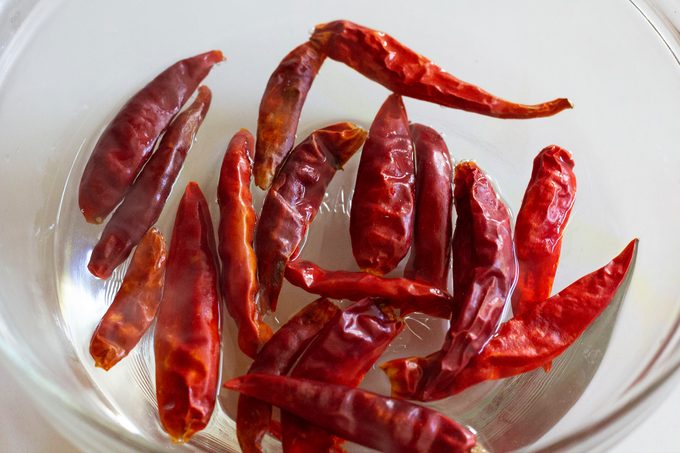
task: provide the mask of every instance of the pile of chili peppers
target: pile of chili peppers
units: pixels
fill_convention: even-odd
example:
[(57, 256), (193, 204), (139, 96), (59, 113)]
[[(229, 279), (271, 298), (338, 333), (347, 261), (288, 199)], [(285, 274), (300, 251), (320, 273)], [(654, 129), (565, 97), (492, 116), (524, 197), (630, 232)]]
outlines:
[[(531, 106), (506, 101), (455, 77), (386, 34), (344, 20), (318, 25), (309, 40), (287, 54), (269, 78), (260, 106), (256, 139), (243, 128), (230, 139), (220, 170), (217, 195), (220, 215), (216, 242), (208, 204), (197, 182), (188, 183), (178, 208), (169, 249), (155, 225), (210, 105), (212, 92), (203, 85), (190, 107), (178, 113), (214, 65), (224, 59), (219, 51), (208, 52), (174, 63), (131, 98), (102, 134), (80, 180), (79, 204), (87, 222), (100, 223), (113, 212), (92, 252), (88, 267), (94, 276), (106, 279), (136, 248), (119, 292), (91, 338), (90, 352), (97, 366), (108, 370), (130, 352), (156, 319), (154, 338), (157, 398), (161, 424), (174, 441), (187, 441), (208, 424), (216, 403), (221, 352), (222, 302), (238, 328), (238, 347), (254, 360), (247, 374), (227, 381), (225, 387), (241, 393), (236, 417), (238, 441), (244, 452), (259, 452), (266, 433), (279, 437), (285, 452), (340, 451), (345, 439), (387, 452), (469, 451), (476, 443), (475, 433), (433, 410), (406, 400), (426, 402), (445, 398), (483, 381), (505, 378), (539, 368), (550, 369), (551, 362), (572, 344), (609, 304), (629, 273), (638, 240), (633, 241), (609, 263), (554, 294), (552, 288), (559, 260), (563, 234), (575, 202), (576, 182), (571, 153), (555, 145), (539, 152), (513, 229), (510, 212), (481, 168), (471, 161), (453, 163), (444, 139), (431, 127), (409, 122), (402, 96), (499, 118), (533, 118), (553, 115), (572, 106), (565, 98)], [(327, 57), (344, 64), (391, 91), (368, 130), (344, 121), (319, 128), (294, 146), (298, 122), (308, 91)], [(362, 147), (348, 230), (359, 271), (329, 270), (299, 258), (306, 236), (334, 174)], [(415, 311), (451, 321), (440, 349), (427, 356), (401, 358), (379, 365), (391, 382), (391, 398), (357, 388), (404, 326), (404, 318)], [(276, 310), (283, 279), (321, 297), (305, 307), (274, 332), (264, 316)], [(258, 220), (252, 203), (251, 178), (257, 186), (268, 191)], [(402, 277), (385, 277), (408, 256)], [(330, 299), (355, 301), (343, 311)], [(501, 322), (508, 301), (512, 306), (512, 318)], [(273, 420), (272, 405), (281, 408), (280, 421)]]

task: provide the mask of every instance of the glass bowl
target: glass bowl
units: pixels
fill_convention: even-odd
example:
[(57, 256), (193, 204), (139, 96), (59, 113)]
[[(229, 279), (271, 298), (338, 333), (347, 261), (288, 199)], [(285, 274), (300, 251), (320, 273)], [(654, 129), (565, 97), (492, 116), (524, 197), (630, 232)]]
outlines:
[[(512, 211), (518, 209), (535, 153), (552, 142), (573, 151), (580, 190), (564, 243), (556, 290), (609, 261), (633, 236), (641, 239), (635, 270), (629, 286), (575, 345), (556, 361), (549, 375), (540, 370), (519, 377), (480, 386), (432, 405), (477, 429), (482, 443), (489, 451), (603, 451), (636, 425), (672, 387), (680, 362), (677, 256), (680, 251), (679, 216), (680, 126), (680, 79), (677, 2), (663, 1), (455, 2), (286, 2), (176, 1), (10, 1), (0, 3), (0, 134), (2, 138), (0, 198), (0, 348), (12, 370), (56, 428), (85, 451), (237, 450), (232, 416), (236, 395), (223, 391), (210, 426), (186, 446), (172, 445), (161, 430), (156, 415), (150, 334), (144, 338), (135, 352), (108, 373), (94, 368), (87, 351), (88, 338), (121, 281), (122, 268), (107, 282), (90, 277), (84, 263), (102, 227), (85, 224), (77, 209), (76, 190), (80, 174), (99, 132), (127, 98), (161, 69), (180, 58), (214, 48), (222, 49), (229, 58), (205, 80), (214, 92), (213, 105), (158, 225), (168, 236), (181, 189), (190, 179), (199, 181), (215, 212), (216, 171), (230, 135), (243, 126), (254, 131), (260, 96), (272, 69), (289, 49), (306, 39), (314, 24), (342, 17), (388, 32), (458, 76), (511, 100), (530, 103), (568, 95), (576, 108), (551, 118), (527, 121), (497, 120), (406, 99), (409, 119), (431, 125), (444, 133), (454, 160), (475, 159), (493, 178)], [(388, 91), (330, 60), (320, 72), (301, 117), (300, 136), (323, 124), (349, 119), (367, 127)], [(331, 268), (354, 268), (348, 240), (348, 208), (358, 156), (333, 181), (302, 255)], [(384, 358), (429, 352), (436, 348), (445, 325), (415, 317)], [(233, 324), (225, 322), (223, 379), (245, 372), (248, 362), (234, 347)], [(313, 297), (286, 286), (274, 325)], [(363, 385), (385, 393), (387, 380), (374, 369)], [(255, 192), (258, 207), (263, 193)]]

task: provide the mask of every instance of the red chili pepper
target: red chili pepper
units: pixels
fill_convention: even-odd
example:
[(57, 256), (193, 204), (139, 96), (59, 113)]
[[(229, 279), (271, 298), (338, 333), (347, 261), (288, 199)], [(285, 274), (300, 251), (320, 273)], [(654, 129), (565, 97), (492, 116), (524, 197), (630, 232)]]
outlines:
[(272, 74), (269, 80), (261, 101), (259, 112), (254, 172), (256, 184), (264, 190), (269, 187), (278, 169), (293, 146), (298, 123), (303, 105), (313, 82), (326, 56), (313, 42), (305, 42), (286, 55)]
[[(251, 365), (248, 373), (259, 373), (277, 375), (286, 375), (309, 344), (329, 321), (335, 317), (340, 311), (333, 303), (326, 299), (322, 298), (306, 306), (279, 329), (263, 347)], [(262, 452), (261, 443), (263, 437), (270, 428), (271, 422), (272, 409), (270, 404), (249, 396), (241, 395), (238, 402), (237, 421), (237, 435), (240, 446), (244, 453)]]
[(370, 128), (368, 137), (362, 152), (352, 202), (350, 217), (350, 231), (353, 254), (361, 270), (379, 275), (385, 274), (395, 268), (410, 248), (413, 229), (413, 218), (415, 185), (413, 149), (406, 112), (401, 97), (394, 94), (388, 97), (377, 114)]
[(263, 320), (256, 304), (256, 298), (258, 290), (256, 257), (253, 248), (253, 241), (256, 218), (252, 203), (250, 184), (252, 173), (252, 159), (254, 138), (247, 130), (243, 129), (234, 135), (230, 142), (222, 163), (218, 188), (218, 200), (220, 208), (219, 245), (219, 253), (222, 263), (222, 273), (221, 286), (227, 308), (238, 328), (238, 342), (241, 350), (254, 359), (258, 349), (273, 335), (271, 329)]
[(392, 306), (400, 309), (402, 316), (414, 312), (420, 312), (438, 317), (447, 318), (451, 316), (453, 298), (447, 293), (437, 288), (415, 281), (403, 278), (386, 278), (363, 272), (335, 271), (326, 270), (308, 261), (296, 260), (288, 263), (285, 276), (290, 283), (312, 293), (335, 299), (347, 299), (355, 301), (370, 297), (383, 299)]
[(453, 199), (452, 189), (453, 175), (451, 161), (448, 149), (442, 137), (432, 128), (419, 124), (412, 124), (410, 128), (415, 148), (416, 164), (416, 193), (414, 230), (411, 254), (404, 273), (405, 277), (428, 283), (446, 291), (451, 253), (452, 219), (451, 215)]
[(91, 255), (88, 268), (93, 275), (105, 279), (128, 257), (132, 249), (140, 240), (145, 233), (158, 219), (200, 126), (209, 108), (211, 101), (211, 92), (207, 87), (201, 86), (195, 102), (172, 121), (162, 139), (158, 148), (131, 187), (122, 203), (118, 206), (105, 228)]
[(480, 169), (472, 161), (456, 165), (454, 197), (458, 216), (453, 238), (454, 313), (451, 319), (451, 324), (442, 349), (426, 358), (397, 359), (381, 366), (391, 380), (393, 395), (428, 401), (436, 398), (442, 388), (447, 388), (455, 377), (482, 348), (496, 330), (504, 307), (515, 278), (516, 270), (511, 231), (509, 211), (498, 197), (489, 181)]
[(497, 97), (476, 86), (458, 79), (442, 69), (431, 61), (408, 48), (389, 35), (345, 20), (339, 20), (317, 26), (311, 38), (312, 42), (318, 43), (319, 47), (325, 50), (329, 57), (345, 64), (372, 80), (398, 94), (458, 109), (495, 117), (522, 119), (550, 116), (572, 107), (568, 99), (559, 99), (536, 105), (528, 105), (513, 103)]
[(134, 348), (153, 322), (162, 296), (166, 259), (165, 241), (161, 233), (153, 227), (144, 236), (137, 247), (125, 276), (121, 287), (116, 294), (113, 302), (104, 315), (92, 336), (90, 344), (90, 353), (98, 367), (108, 370), (125, 357)]
[(476, 442), (476, 436), (466, 428), (431, 409), (400, 400), (384, 397), (374, 393), (345, 386), (289, 377), (260, 374), (249, 374), (226, 382), (225, 387), (266, 401), (336, 435), (356, 443), (385, 452), (457, 452), (469, 452)]
[(328, 185), (338, 169), (342, 167), (364, 142), (367, 132), (353, 124), (344, 122), (332, 125), (315, 131), (293, 150), (273, 182), (265, 200), (257, 227), (255, 240), (260, 288), (260, 305), (266, 309), (275, 310), (287, 262), (297, 254), (310, 224), (315, 217)]
[(206, 426), (214, 409), (220, 368), (221, 328), (217, 271), (218, 267), (213, 228), (207, 203), (198, 185), (192, 181), (187, 186), (178, 208), (168, 257), (164, 292), (155, 330), (154, 343), (156, 367), (156, 389), (160, 419), (163, 427), (173, 439), (180, 442), (187, 441), (197, 432)]
[(569, 152), (557, 146), (553, 145), (542, 150), (534, 160), (532, 174), (520, 209), (516, 221), (514, 242), (519, 266), (518, 282), (512, 297), (513, 311), (515, 315), (521, 314), (534, 304), (542, 301), (550, 296), (561, 250), (562, 237), (573, 206), (576, 192), (576, 177), (573, 171), (574, 162)]
[(126, 192), (150, 155), (157, 139), (214, 65), (224, 59), (220, 51), (215, 50), (179, 61), (168, 68), (132, 97), (118, 113), (103, 132), (93, 150), (82, 176), (79, 191), (79, 206), (86, 220), (91, 223), (101, 223), (123, 198)]

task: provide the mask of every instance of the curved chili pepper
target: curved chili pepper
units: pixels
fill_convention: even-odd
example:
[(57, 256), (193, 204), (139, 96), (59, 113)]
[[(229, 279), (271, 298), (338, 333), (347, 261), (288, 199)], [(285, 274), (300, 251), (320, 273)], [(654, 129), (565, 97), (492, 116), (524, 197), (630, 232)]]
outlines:
[(93, 250), (87, 267), (93, 275), (105, 279), (111, 276), (113, 270), (123, 262), (148, 229), (157, 222), (199, 128), (203, 121), (211, 103), (211, 91), (202, 85), (193, 104), (175, 118), (164, 135), (157, 150), (149, 160), (128, 192), (125, 198), (112, 215)]
[[(259, 373), (277, 375), (286, 375), (304, 350), (328, 322), (341, 312), (329, 299), (321, 298), (306, 306), (295, 315), (275, 333), (263, 347), (251, 365), (247, 373)], [(240, 446), (244, 453), (262, 453), (261, 443), (264, 436), (270, 428), (272, 411), (271, 404), (246, 395), (241, 395), (238, 402), (237, 419), (237, 435)]]
[(472, 161), (456, 165), (454, 199), (458, 216), (453, 237), (454, 314), (443, 346), (440, 351), (423, 358), (396, 359), (381, 366), (391, 380), (394, 395), (427, 401), (432, 400), (442, 388), (447, 388), (455, 377), (480, 350), (496, 330), (516, 275), (516, 267), (512, 240), (509, 210), (498, 197), (489, 181), (480, 169)]
[(415, 214), (413, 240), (410, 257), (404, 273), (405, 277), (428, 283), (446, 291), (451, 253), (452, 219), (451, 214), (453, 201), (452, 186), (453, 175), (451, 161), (448, 149), (443, 139), (433, 128), (420, 124), (412, 124), (410, 130), (415, 148), (416, 164), (416, 187)]
[(560, 254), (563, 233), (569, 218), (574, 202), (576, 190), (576, 177), (573, 171), (574, 162), (569, 152), (557, 146), (553, 145), (542, 150), (534, 159), (532, 175), (525, 193), (516, 221), (514, 242), (519, 266), (518, 281), (512, 297), (513, 314), (518, 315), (525, 311), (533, 304), (544, 300), (550, 296)]
[(256, 298), (258, 290), (256, 257), (253, 248), (253, 241), (256, 216), (252, 203), (250, 184), (252, 173), (253, 136), (243, 128), (233, 136), (223, 159), (218, 186), (218, 202), (220, 207), (219, 244), (218, 250), (222, 262), (221, 287), (228, 311), (238, 326), (238, 341), (240, 349), (254, 359), (258, 349), (273, 335), (271, 329), (263, 320), (256, 304)]
[(137, 247), (125, 276), (121, 287), (116, 294), (113, 302), (104, 315), (92, 336), (89, 350), (96, 366), (108, 370), (125, 357), (134, 348), (153, 322), (162, 296), (166, 261), (165, 241), (161, 233), (153, 227), (144, 236)]
[(466, 428), (431, 409), (402, 400), (389, 398), (370, 392), (341, 385), (324, 383), (306, 379), (262, 374), (250, 374), (227, 381), (225, 387), (269, 402), (335, 435), (376, 450), (396, 453), (469, 452), (476, 442), (476, 436)]
[(550, 116), (572, 107), (568, 99), (559, 99), (535, 105), (518, 104), (497, 97), (476, 86), (458, 79), (442, 69), (431, 61), (408, 48), (388, 34), (367, 28), (345, 20), (339, 20), (317, 26), (311, 38), (311, 42), (316, 42), (332, 59), (344, 63), (368, 78), (401, 95), (426, 101), (449, 107), (500, 118), (524, 119)]
[(186, 442), (197, 432), (206, 426), (214, 409), (220, 368), (221, 328), (217, 271), (218, 267), (213, 228), (207, 203), (198, 185), (191, 181), (187, 186), (178, 208), (168, 257), (164, 291), (155, 330), (154, 345), (156, 368), (156, 391), (161, 424), (174, 441)]
[(420, 312), (438, 317), (447, 318), (451, 316), (453, 298), (446, 292), (423, 283), (403, 278), (386, 278), (363, 272), (337, 271), (326, 270), (308, 261), (296, 260), (288, 263), (285, 276), (290, 283), (312, 293), (335, 299), (347, 299), (355, 301), (369, 297), (383, 299), (390, 305), (401, 310), (401, 316), (414, 312)]
[(265, 199), (256, 231), (255, 243), (260, 287), (260, 305), (265, 309), (275, 310), (286, 265), (298, 252), (306, 233), (318, 210), (328, 185), (338, 169), (342, 167), (364, 142), (367, 132), (352, 123), (343, 122), (332, 125), (315, 131), (293, 150), (275, 179)]
[(123, 198), (126, 192), (149, 157), (159, 136), (216, 63), (223, 61), (224, 57), (220, 51), (215, 50), (179, 61), (168, 68), (132, 97), (123, 107), (109, 124), (100, 137), (91, 154), (82, 176), (79, 189), (79, 206), (86, 220), (91, 223), (101, 223)]
[(413, 218), (415, 185), (413, 149), (406, 112), (400, 95), (391, 94), (386, 100), (377, 114), (370, 128), (368, 137), (363, 149), (357, 174), (350, 215), (350, 231), (353, 254), (360, 268), (364, 271), (380, 275), (384, 274), (395, 268), (410, 248), (413, 229)]
[(298, 123), (303, 105), (313, 82), (326, 56), (314, 43), (308, 41), (297, 47), (284, 57), (270, 77), (261, 101), (259, 110), (256, 148), (254, 170), (256, 184), (263, 189), (268, 189), (278, 169), (293, 146)]

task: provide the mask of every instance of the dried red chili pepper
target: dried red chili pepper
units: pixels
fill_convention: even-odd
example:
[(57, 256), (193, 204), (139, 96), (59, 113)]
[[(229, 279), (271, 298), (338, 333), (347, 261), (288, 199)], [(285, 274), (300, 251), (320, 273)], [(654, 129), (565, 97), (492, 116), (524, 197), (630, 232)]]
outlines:
[(416, 163), (416, 192), (414, 230), (411, 254), (404, 273), (405, 277), (428, 283), (446, 291), (451, 253), (452, 219), (451, 215), (453, 199), (452, 188), (453, 173), (449, 151), (443, 139), (433, 128), (420, 124), (412, 124), (410, 129), (415, 149)]
[(397, 399), (387, 398), (371, 392), (340, 385), (289, 377), (260, 374), (249, 374), (226, 382), (225, 387), (269, 402), (335, 435), (376, 450), (391, 452), (468, 452), (476, 444), (476, 436), (466, 428), (431, 409)]
[(453, 298), (447, 293), (437, 288), (415, 281), (403, 278), (386, 278), (363, 272), (337, 271), (326, 270), (308, 261), (296, 260), (288, 263), (285, 275), (287, 280), (292, 284), (312, 293), (335, 299), (347, 299), (355, 301), (369, 297), (384, 299), (390, 305), (401, 310), (401, 316), (414, 312), (421, 312), (433, 316), (447, 318), (451, 316), (453, 306), (452, 302)]
[(259, 111), (257, 137), (254, 171), (256, 184), (264, 190), (269, 187), (278, 169), (293, 146), (298, 123), (303, 105), (313, 82), (326, 56), (314, 43), (308, 41), (297, 47), (284, 57), (270, 77), (261, 101)]
[(112, 215), (93, 250), (87, 267), (93, 275), (104, 279), (110, 277), (114, 269), (124, 261), (145, 233), (158, 219), (200, 126), (209, 108), (211, 101), (211, 92), (207, 87), (201, 86), (195, 102), (172, 121), (161, 141), (157, 150), (149, 160), (128, 192), (125, 198)]
[[(329, 299), (321, 298), (306, 306), (281, 327), (263, 347), (251, 365), (248, 372), (278, 375), (286, 375), (304, 350), (328, 322), (336, 316), (340, 311)], [(272, 411), (271, 404), (246, 395), (241, 395), (238, 402), (237, 419), (237, 435), (240, 446), (244, 453), (262, 452), (261, 443), (263, 437), (270, 428)]]
[(162, 72), (128, 101), (109, 124), (100, 137), (93, 150), (82, 176), (79, 189), (79, 206), (86, 220), (91, 223), (101, 223), (123, 198), (127, 190), (149, 157), (157, 139), (199, 84), (207, 75), (213, 66), (224, 59), (220, 51), (215, 50), (179, 61)]
[(458, 216), (453, 238), (454, 311), (444, 344), (440, 351), (423, 358), (396, 359), (381, 366), (391, 380), (393, 395), (428, 401), (433, 399), (442, 388), (447, 388), (455, 377), (480, 350), (496, 330), (504, 307), (515, 279), (516, 269), (513, 247), (509, 211), (494, 191), (493, 187), (482, 171), (472, 161), (456, 165), (454, 184), (454, 199)]
[(413, 149), (406, 112), (401, 97), (394, 94), (388, 97), (377, 114), (370, 128), (368, 137), (363, 149), (357, 174), (350, 215), (350, 231), (353, 254), (361, 270), (379, 275), (384, 274), (395, 268), (410, 248), (413, 229), (413, 218), (415, 185)]
[(250, 186), (254, 137), (247, 130), (242, 129), (233, 136), (223, 159), (218, 186), (218, 200), (220, 208), (219, 243), (218, 251), (222, 262), (221, 286), (227, 309), (238, 326), (238, 341), (240, 349), (254, 359), (258, 349), (273, 335), (271, 329), (263, 320), (256, 304), (256, 298), (258, 290), (257, 273), (257, 264), (253, 244), (256, 215), (253, 207)]
[(517, 104), (497, 97), (476, 86), (458, 79), (445, 71), (431, 61), (408, 48), (389, 35), (345, 20), (339, 20), (317, 26), (311, 38), (311, 42), (316, 42), (331, 58), (347, 65), (372, 80), (398, 94), (458, 109), (495, 117), (522, 119), (550, 116), (572, 107), (568, 99), (559, 99), (536, 105)]
[(206, 426), (214, 409), (220, 368), (221, 328), (217, 271), (218, 267), (213, 228), (207, 203), (198, 185), (192, 181), (187, 186), (178, 208), (168, 257), (164, 291), (155, 330), (154, 345), (156, 368), (156, 391), (161, 425), (175, 441), (186, 441)]
[(517, 315), (525, 311), (532, 305), (542, 301), (550, 296), (561, 250), (562, 236), (570, 215), (574, 202), (576, 190), (576, 177), (573, 171), (574, 162), (569, 152), (557, 146), (553, 145), (542, 150), (534, 160), (532, 174), (521, 205), (516, 221), (514, 242), (519, 266), (518, 281), (512, 297), (513, 313)]
[(161, 233), (153, 227), (145, 235), (140, 242), (134, 254), (121, 286), (116, 295), (113, 302), (106, 312), (92, 335), (89, 351), (98, 367), (108, 370), (125, 357), (134, 348), (153, 322), (162, 296), (166, 259), (165, 241)]
[(293, 150), (273, 182), (265, 200), (257, 227), (255, 241), (260, 287), (260, 297), (259, 302), (263, 308), (275, 310), (287, 262), (297, 254), (310, 224), (315, 217), (328, 185), (335, 174), (365, 141), (366, 131), (351, 123), (344, 122), (331, 125), (315, 131)]

